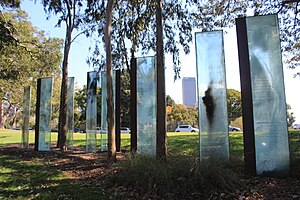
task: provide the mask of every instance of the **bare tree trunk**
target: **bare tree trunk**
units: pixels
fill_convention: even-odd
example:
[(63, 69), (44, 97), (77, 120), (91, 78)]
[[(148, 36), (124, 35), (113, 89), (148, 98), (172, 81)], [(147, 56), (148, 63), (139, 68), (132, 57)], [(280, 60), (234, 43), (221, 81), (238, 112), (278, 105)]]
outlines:
[(165, 89), (165, 77), (164, 62), (163, 41), (163, 37), (162, 14), (162, 0), (156, 0), (156, 49), (157, 53), (156, 57), (157, 61), (157, 113), (156, 111), (157, 119), (157, 137), (156, 141), (157, 145), (156, 150), (156, 155), (158, 159), (166, 159), (166, 122)]
[(1, 103), (1, 111), (2, 109), (1, 114), (0, 128), (2, 129), (6, 128), (5, 125), (7, 118), (12, 107), (12, 105), (13, 104), (9, 103), (9, 106), (5, 112), (3, 113), (4, 110), (3, 109), (2, 100)]
[[(72, 35), (73, 25), (72, 16), (68, 14), (68, 19), (67, 23), (65, 40), (64, 49), (64, 54), (62, 70), (61, 94), (60, 102), (59, 123), (59, 127), (58, 146), (62, 152), (66, 150), (66, 145), (67, 125), (67, 93), (68, 73), (68, 59), (72, 41), (71, 39)], [(72, 8), (68, 7), (68, 12), (71, 13), (71, 9)]]
[(116, 102), (115, 109), (115, 117), (116, 115), (115, 124), (115, 137), (116, 147), (116, 151), (119, 152), (121, 151), (121, 70), (117, 70), (116, 72), (116, 76), (115, 83), (116, 87), (115, 102)]
[(0, 129), (4, 129), (5, 127), (4, 128), (3, 115), (3, 108), (2, 101), (1, 99), (0, 106)]
[(19, 108), (17, 108), (14, 113), (14, 114), (11, 124), (12, 127), (17, 128), (17, 122), (18, 124), (17, 119), (17, 114), (19, 110)]
[(106, 11), (106, 26), (105, 33), (106, 55), (107, 77), (107, 89), (108, 93), (107, 100), (107, 111), (108, 133), (108, 159), (114, 161), (116, 158), (116, 147), (115, 142), (114, 111), (113, 89), (112, 78), (112, 64), (111, 43), (111, 35), (112, 13), (114, 0), (108, 0)]
[[(64, 55), (63, 67), (62, 72), (61, 94), (60, 103), (59, 122), (59, 135), (58, 146), (62, 152), (66, 150), (66, 143), (67, 125), (66, 121), (67, 105), (67, 90), (68, 70), (68, 56), (69, 52), (66, 52), (69, 50), (65, 50), (70, 47), (67, 47), (65, 46)], [(66, 45), (67, 42), (65, 42), (65, 45)]]

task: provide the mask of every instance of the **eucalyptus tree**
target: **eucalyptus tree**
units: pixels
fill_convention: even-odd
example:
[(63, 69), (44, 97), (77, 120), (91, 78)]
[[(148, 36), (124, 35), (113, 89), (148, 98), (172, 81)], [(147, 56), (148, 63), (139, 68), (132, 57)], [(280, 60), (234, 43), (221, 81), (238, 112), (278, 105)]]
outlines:
[(164, 55), (163, 33), (162, 4), (162, 0), (156, 0), (156, 62), (157, 68), (156, 83), (157, 85), (156, 90), (157, 94), (156, 99), (157, 99), (156, 104), (156, 125), (157, 123), (156, 132), (156, 155), (158, 159), (166, 159), (167, 150), (166, 149), (166, 103), (165, 96), (166, 98), (165, 87), (165, 78)]
[(227, 107), (228, 117), (230, 121), (233, 121), (242, 116), (242, 108), (241, 93), (240, 91), (233, 89), (227, 89)]
[(107, 113), (108, 135), (108, 158), (112, 160), (116, 160), (116, 151), (115, 136), (114, 115), (114, 107), (113, 90), (113, 86), (112, 79), (113, 75), (112, 68), (112, 56), (111, 35), (111, 29), (113, 14), (113, 8), (114, 0), (108, 0), (106, 8), (106, 18), (105, 22), (106, 22), (104, 34), (105, 38), (106, 56), (106, 68), (107, 93), (108, 91), (107, 98)]
[(288, 127), (292, 127), (293, 123), (297, 120), (296, 119), (293, 112), (292, 113), (292, 109), (290, 105), (288, 104), (286, 104), (287, 110), (287, 121)]
[(13, 44), (16, 45), (17, 43), (16, 37), (15, 39), (12, 32), (15, 31), (13, 24), (12, 24), (4, 17), (3, 12), (5, 10), (11, 10), (18, 9), (20, 6), (20, 0), (15, 0), (17, 1), (11, 0), (1, 0), (0, 3), (0, 51), (4, 46)]
[(44, 76), (52, 76), (57, 77), (60, 71), (59, 64), (61, 57), (60, 51), (62, 46), (62, 40), (55, 38), (47, 38), (43, 32), (36, 29), (28, 20), (28, 16), (23, 10), (16, 10), (8, 12), (1, 11), (1, 17), (10, 23), (14, 30), (11, 35), (16, 42), (12, 44), (3, 46), (0, 50), (0, 67), (1, 65), (0, 74), (0, 94), (1, 102), (7, 106), (2, 107), (2, 103), (0, 103), (0, 127), (3, 128), (6, 122), (5, 122), (11, 109), (19, 110), (22, 101), (23, 87), (27, 85), (35, 86), (37, 78)]
[(13, 8), (20, 8), (20, 4), (22, 2), (19, 0), (0, 0), (0, 6), (4, 7)]
[(65, 25), (65, 35), (63, 56), (62, 67), (61, 95), (60, 102), (59, 128), (58, 146), (62, 151), (66, 151), (66, 145), (67, 121), (66, 117), (67, 111), (67, 91), (68, 71), (68, 67), (69, 55), (71, 47), (72, 42), (77, 38), (78, 34), (74, 37), (74, 30), (79, 30), (82, 21), (83, 13), (82, 11), (85, 3), (81, 0), (41, 0), (45, 11), (50, 17), (52, 13), (58, 16), (57, 26), (60, 27), (62, 23)]
[[(172, 0), (161, 1), (153, 0), (133, 0), (129, 1), (115, 1), (114, 7), (112, 25), (112, 49), (113, 65), (118, 68), (127, 67), (132, 76), (134, 67), (133, 59), (138, 52), (144, 55), (157, 51), (159, 46), (163, 51), (157, 52), (158, 62), (163, 62), (158, 69), (164, 68), (163, 63), (164, 58), (163, 53), (170, 53), (173, 59), (174, 79), (180, 77), (180, 56), (181, 47), (187, 55), (190, 51), (190, 47), (192, 40), (194, 27), (204, 31), (213, 29), (217, 27), (227, 26), (233, 23), (235, 17), (234, 13), (237, 15), (243, 15), (246, 11), (246, 6), (245, 1), (227, 1), (223, 0), (215, 1), (200, 1), (186, 0), (188, 1)], [(93, 33), (89, 32), (89, 36), (94, 33), (99, 33), (101, 40), (97, 44), (93, 56), (98, 56), (90, 59), (89, 62), (100, 69), (104, 66), (104, 60), (101, 56), (104, 51), (101, 52), (101, 42), (103, 45), (104, 12), (103, 7), (107, 0), (96, 1), (89, 2), (87, 11), (86, 20), (92, 28)], [(159, 25), (156, 16), (159, 10), (156, 6), (162, 4), (161, 9), (163, 22), (162, 27), (162, 33), (159, 33), (160, 36), (156, 35), (156, 31)], [(135, 104), (133, 92), (131, 92), (131, 115), (134, 111)], [(165, 137), (158, 137), (158, 143), (164, 145), (165, 143)], [(134, 91), (134, 80), (131, 76), (131, 91)], [(156, 42), (161, 36), (165, 37), (163, 41)], [(160, 91), (160, 95), (164, 95), (164, 87)], [(165, 131), (159, 131), (159, 134), (165, 134)], [(163, 107), (165, 103), (160, 101)], [(166, 125), (159, 125), (160, 128)], [(158, 73), (160, 76), (165, 74)], [(166, 121), (161, 118), (160, 121)]]

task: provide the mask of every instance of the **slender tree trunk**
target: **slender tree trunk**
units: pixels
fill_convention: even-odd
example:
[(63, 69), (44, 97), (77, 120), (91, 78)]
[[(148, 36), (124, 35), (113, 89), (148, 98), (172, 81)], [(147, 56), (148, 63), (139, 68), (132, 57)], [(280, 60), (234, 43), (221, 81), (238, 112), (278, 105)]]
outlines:
[(116, 104), (115, 115), (116, 117), (115, 122), (116, 122), (115, 127), (116, 133), (115, 132), (116, 139), (115, 137), (116, 145), (116, 151), (119, 152), (121, 151), (121, 129), (120, 131), (121, 125), (121, 89), (121, 71), (120, 69), (116, 71), (116, 77), (115, 81), (116, 89), (115, 100)]
[(2, 100), (0, 103), (0, 129), (4, 129), (3, 115), (3, 109)]
[(156, 57), (157, 61), (157, 112), (156, 110), (157, 118), (157, 137), (156, 141), (157, 145), (156, 150), (156, 155), (158, 159), (166, 159), (166, 122), (165, 89), (165, 75), (164, 62), (163, 41), (163, 37), (162, 14), (162, 0), (156, 0), (156, 49), (157, 53)]
[(1, 105), (2, 113), (1, 111), (2, 115), (1, 113), (1, 118), (2, 118), (0, 122), (0, 128), (4, 129), (5, 127), (6, 129), (5, 125), (6, 121), (12, 106), (11, 102), (9, 105), (9, 106), (5, 112), (2, 112), (4, 111), (3, 108), (2, 102), (1, 101)]
[(71, 26), (67, 26), (65, 41), (64, 48), (64, 54), (62, 72), (61, 93), (60, 103), (59, 122), (59, 127), (58, 146), (62, 152), (66, 150), (66, 145), (67, 125), (67, 98), (67, 93), (68, 73), (68, 61), (71, 44), (72, 27)]
[(108, 159), (114, 161), (116, 158), (116, 147), (115, 142), (114, 111), (113, 89), (112, 78), (112, 64), (111, 43), (111, 35), (112, 13), (114, 0), (108, 0), (106, 11), (106, 25), (105, 32), (106, 56), (107, 78), (107, 89), (108, 93), (107, 100), (107, 111), (108, 133)]
[(12, 127), (17, 128), (17, 114), (19, 110), (19, 108), (17, 108), (14, 113), (14, 114), (11, 124)]

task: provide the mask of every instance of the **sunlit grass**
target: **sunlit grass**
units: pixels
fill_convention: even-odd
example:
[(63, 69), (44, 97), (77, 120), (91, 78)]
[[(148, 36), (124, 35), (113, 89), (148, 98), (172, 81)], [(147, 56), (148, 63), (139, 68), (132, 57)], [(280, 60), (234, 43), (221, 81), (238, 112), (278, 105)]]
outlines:
[[(172, 132), (167, 132), (167, 143), (168, 153), (172, 155), (179, 153), (183, 155), (197, 155), (199, 152), (199, 137), (198, 133)], [(22, 130), (16, 130), (0, 129), (0, 146), (3, 146), (11, 144), (21, 144), (21, 138)], [(243, 153), (243, 136), (242, 132), (229, 132), (230, 154), (233, 156), (241, 156)], [(299, 157), (300, 147), (300, 130), (290, 130), (289, 133), (290, 148), (291, 154)], [(74, 146), (79, 146), (84, 147), (86, 142), (86, 133), (74, 133)], [(122, 133), (121, 136), (121, 145), (123, 149), (130, 150), (130, 134)], [(51, 132), (51, 142), (55, 144), (57, 140), (57, 132)], [(29, 143), (34, 144), (34, 131), (29, 132)], [(97, 134), (97, 146), (100, 146), (100, 134)]]
[(88, 191), (86, 188), (80, 187), (79, 183), (74, 182), (68, 174), (55, 170), (47, 166), (40, 162), (34, 161), (23, 161), (18, 158), (11, 156), (4, 155), (0, 155), (0, 199), (70, 199), (93, 199), (107, 199), (107, 197), (103, 194), (103, 190), (93, 186), (90, 186)]
[[(143, 161), (144, 157), (139, 157), (138, 160), (129, 160), (125, 164), (128, 169), (128, 175), (123, 174), (126, 180), (132, 179), (128, 185), (132, 183), (142, 184), (147, 183), (145, 190), (151, 189), (156, 189), (163, 193), (170, 192), (177, 184), (182, 183), (178, 188), (178, 191), (188, 189), (196, 184), (200, 185), (198, 189), (193, 188), (193, 191), (201, 191), (206, 188), (201, 188), (204, 182), (208, 180), (214, 180), (215, 182), (205, 182), (206, 186), (216, 184), (223, 188), (223, 181), (227, 184), (229, 179), (224, 174), (232, 177), (231, 171), (224, 171), (217, 169), (213, 172), (207, 180), (207, 174), (212, 171), (210, 166), (206, 169), (196, 163), (199, 158), (199, 137), (198, 133), (181, 133), (169, 132), (167, 135), (168, 163), (161, 163), (150, 158)], [(97, 199), (107, 199), (102, 189), (90, 185), (88, 189), (79, 187), (67, 174), (54, 170), (47, 166), (34, 160), (32, 161), (23, 161), (19, 158), (4, 155), (0, 155), (0, 199), (84, 199), (87, 197)], [(243, 166), (243, 136), (242, 132), (230, 132), (229, 136), (230, 144), (230, 157), (232, 162), (230, 166)], [(300, 162), (300, 131), (296, 130), (289, 131), (290, 149), (292, 162), (292, 166), (298, 166)], [(0, 146), (12, 144), (21, 144), (21, 131), (17, 130), (0, 130)], [(85, 146), (86, 133), (74, 133), (74, 146)], [(122, 142), (122, 149), (130, 149), (130, 134), (121, 134)], [(132, 171), (137, 172), (138, 169), (142, 173), (151, 173), (146, 175), (147, 179), (143, 180), (141, 176), (136, 176), (136, 181), (132, 175)], [(51, 133), (52, 143), (56, 143), (57, 133)], [(30, 143), (33, 144), (34, 140), (34, 132), (30, 132)], [(100, 145), (100, 134), (97, 134), (97, 145)], [(168, 186), (164, 186), (170, 181), (176, 181)], [(116, 181), (123, 180), (120, 176)], [(139, 169), (141, 164), (143, 167), (142, 171)], [(152, 182), (148, 182), (150, 177)], [(233, 179), (233, 184), (237, 179)], [(220, 176), (224, 177), (219, 180)], [(143, 170), (148, 168), (148, 171)]]

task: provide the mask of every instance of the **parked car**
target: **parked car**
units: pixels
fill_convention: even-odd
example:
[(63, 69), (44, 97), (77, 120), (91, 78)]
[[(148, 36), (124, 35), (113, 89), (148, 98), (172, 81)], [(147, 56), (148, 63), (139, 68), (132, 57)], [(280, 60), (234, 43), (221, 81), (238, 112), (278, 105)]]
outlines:
[(80, 132), (80, 128), (75, 128), (74, 131), (75, 133)]
[(121, 127), (121, 133), (130, 133), (132, 131), (127, 127)]
[(195, 128), (190, 125), (179, 125), (175, 130), (175, 132), (199, 132), (199, 129)]
[(237, 132), (241, 131), (241, 129), (237, 127), (232, 126), (228, 126), (228, 130), (231, 132)]
[(297, 123), (293, 125), (293, 129), (300, 129), (300, 124), (297, 124)]

